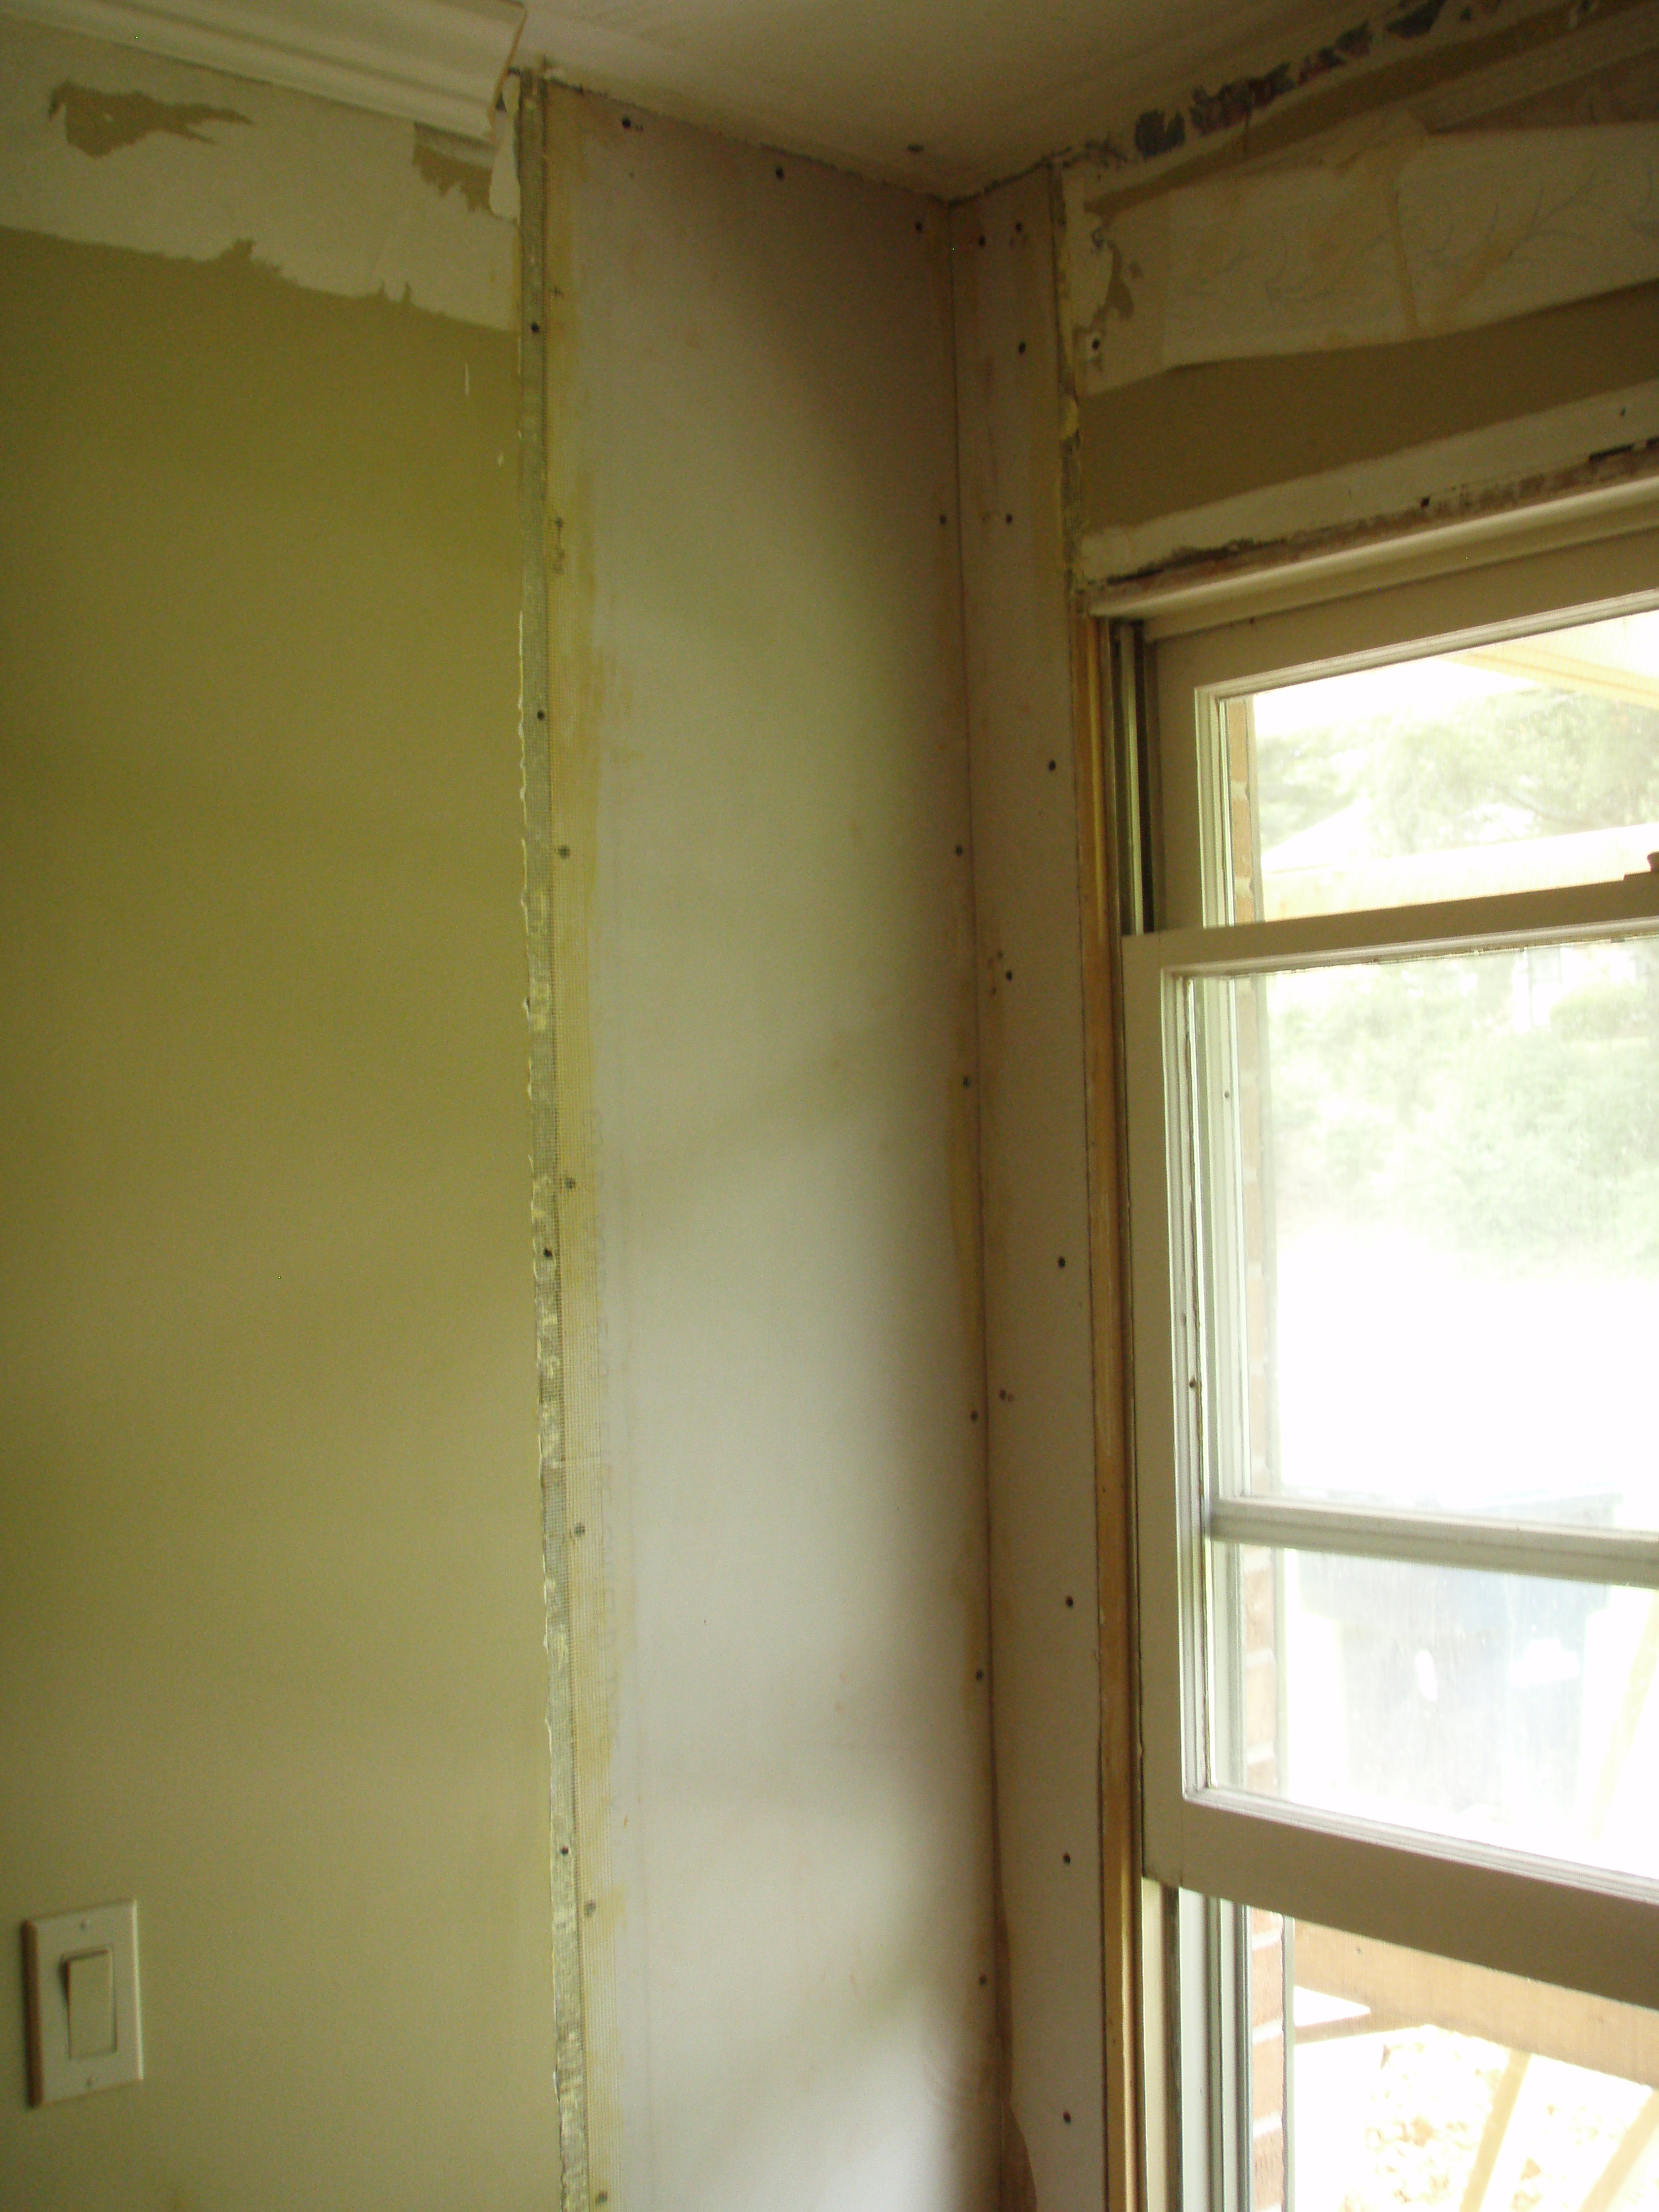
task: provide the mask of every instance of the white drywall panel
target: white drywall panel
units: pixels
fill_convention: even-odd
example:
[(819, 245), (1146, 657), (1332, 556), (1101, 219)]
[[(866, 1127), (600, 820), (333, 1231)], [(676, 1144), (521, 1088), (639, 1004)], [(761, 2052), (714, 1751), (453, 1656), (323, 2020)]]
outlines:
[(991, 1814), (969, 893), (946, 234), (935, 206), (553, 88), (549, 107), (548, 346), (556, 979), (578, 1819), (592, 2200), (635, 2212), (978, 2212), (991, 2202)]
[(1062, 544), (1061, 447), (1048, 179), (1039, 173), (952, 211), (981, 1043), (994, 1742), (1001, 1905), (1006, 1934), (1009, 2129), (1004, 2158), (1030, 2158), (1034, 2205), (1049, 2212), (1102, 2204), (1104, 2187), (1097, 1570), (1082, 994), (1069, 638)]

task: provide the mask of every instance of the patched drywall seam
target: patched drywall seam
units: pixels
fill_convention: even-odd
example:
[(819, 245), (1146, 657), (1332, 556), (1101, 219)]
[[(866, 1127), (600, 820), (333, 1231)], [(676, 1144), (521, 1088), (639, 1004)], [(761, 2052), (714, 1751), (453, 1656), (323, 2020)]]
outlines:
[(1076, 586), (1129, 607), (1155, 576), (1186, 570), (1200, 590), (1212, 572), (1333, 555), (1429, 526), (1484, 526), (1545, 499), (1616, 493), (1646, 473), (1658, 386), (1636, 383), (1649, 368), (1659, 289), (1648, 182), (1659, 122), (1659, 11), (1647, 0), (1516, 11), (1498, 0), (1510, 19), (1496, 30), (1467, 9), (1413, 34), (1420, 52), (1290, 101), (1267, 120), (1165, 157), (1096, 155), (1054, 163), (1065, 362), (1068, 560)]
[(300, 287), (345, 296), (381, 295), (453, 319), (506, 331), (514, 328), (513, 205), (499, 168), (493, 193), (488, 146), (464, 163), (457, 143), (404, 122), (0, 15), (0, 227), (176, 258), (213, 261), (236, 249)]
[(1105, 2162), (1100, 1942), (1098, 1657), (1093, 1431), (1069, 635), (1063, 580), (1063, 493), (1048, 178), (1041, 170), (954, 209), (957, 378), (978, 945), (996, 1812), (1002, 2203), (1006, 2212), (1103, 2202)]
[[(988, 1580), (992, 1534), (988, 1413), (991, 1396), (985, 1304), (984, 1167), (980, 1109), (985, 1066), (979, 973), (980, 915), (975, 872), (974, 789), (970, 759), (963, 758), (968, 796), (966, 836), (956, 855), (961, 860), (962, 1012), (958, 1021), (973, 1083), (964, 1094), (952, 1090), (952, 1212), (968, 1340), (973, 1347), (976, 1403), (969, 1413), (977, 1437), (987, 1580), (979, 1643), (993, 1710), (995, 1698), (995, 1673)], [(989, 1757), (991, 1806), (993, 2081), (997, 2145), (997, 2212), (1037, 2212), (1030, 2156), (1013, 2106), (1012, 2026), (1007, 1922), (1003, 1896), (993, 1729)], [(948, 358), (949, 395), (957, 465), (951, 556), (959, 618), (957, 643), (961, 721), (966, 757), (970, 676), (963, 563), (965, 560), (961, 367), (956, 341), (961, 272), (948, 209), (940, 208), (938, 229), (944, 327), (952, 335)]]
[(1638, 122), (1558, 128), (1431, 132), (1409, 111), (1394, 110), (1322, 140), (1298, 155), (1243, 167), (1229, 177), (1176, 189), (1111, 218), (1095, 217), (1073, 193), (1079, 219), (1067, 238), (1074, 377), (1088, 396), (1172, 368), (1219, 360), (1339, 351), (1472, 329), (1659, 280), (1659, 228), (1651, 215), (1659, 123)]
[[(1589, 11), (1568, 1), (1526, 14), (1513, 0), (1490, 0), (1487, 8), (1378, 19), (1411, 31), (1424, 52), (1328, 83), (1328, 70), (1285, 67), (1240, 80), (1236, 97), (1196, 94), (1193, 132), (1146, 131), (1134, 155), (1111, 142), (1056, 162), (1065, 202), (1069, 368), (1079, 400), (1212, 360), (1331, 350), (1455, 333), (1583, 298), (1614, 295), (1652, 278), (1659, 260), (1649, 199), (1659, 100), (1659, 13), (1650, 0), (1609, 0)], [(1510, 19), (1494, 30), (1483, 19), (1502, 7)]]
[(564, 1324), (561, 1261), (559, 1079), (554, 975), (552, 808), (548, 585), (545, 532), (547, 488), (545, 343), (543, 304), (546, 190), (542, 86), (534, 79), (520, 107), (520, 167), (525, 210), (521, 223), (520, 507), (523, 558), (521, 633), (521, 739), (523, 752), (532, 1146), (532, 1202), (549, 1680), (552, 1960), (563, 2212), (586, 2212), (588, 2173), (582, 1962), (582, 1869), (575, 1807), (570, 1549), (574, 1539), (568, 1477)]
[(596, 566), (592, 484), (583, 456), (580, 380), (580, 194), (586, 172), (583, 97), (547, 78), (524, 80), (523, 100), (537, 106), (544, 132), (544, 163), (540, 187), (544, 240), (543, 281), (535, 305), (544, 330), (547, 457), (543, 527), (549, 667), (550, 975), (558, 1067), (556, 1202), (563, 1328), (564, 1465), (571, 1645), (569, 1723), (580, 1893), (586, 2194), (580, 2203), (615, 2206), (623, 2151), (617, 1947), (627, 1902), (617, 1871), (611, 1822), (617, 1700), (618, 1592), (629, 1587), (622, 1532), (617, 1528), (602, 1401), (605, 1364), (599, 1243), (600, 1137), (596, 1110), (591, 967), (599, 849), (599, 760), (608, 672), (595, 644)]

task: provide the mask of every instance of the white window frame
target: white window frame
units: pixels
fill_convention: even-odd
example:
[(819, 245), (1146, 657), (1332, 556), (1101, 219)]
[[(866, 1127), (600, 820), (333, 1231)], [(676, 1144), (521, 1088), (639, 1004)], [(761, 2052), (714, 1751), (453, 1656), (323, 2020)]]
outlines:
[[(1203, 1372), (1182, 1337), (1188, 1303), (1172, 1226), (1182, 1219), (1188, 1169), (1172, 1137), (1180, 1066), (1174, 1015), (1182, 977), (1329, 963), (1354, 957), (1517, 946), (1659, 927), (1659, 878), (1362, 914), (1207, 925), (1204, 885), (1219, 884), (1225, 777), (1203, 767), (1202, 702), (1258, 688), (1283, 672), (1323, 672), (1659, 603), (1659, 530), (1632, 518), (1618, 536), (1456, 569), (1432, 544), (1374, 588), (1343, 595), (1328, 578), (1309, 586), (1316, 605), (1276, 605), (1262, 614), (1218, 623), (1212, 608), (1146, 622), (1160, 739), (1140, 775), (1160, 805), (1164, 909), (1149, 932), (1122, 939), (1142, 1750), (1142, 1846), (1145, 1873), (1170, 1891), (1201, 1893), (1635, 2004), (1659, 2004), (1659, 1886), (1348, 1820), (1205, 1784), (1200, 1754), (1201, 1513), (1193, 1379)], [(1211, 1510), (1209, 1532), (1218, 1538), (1444, 1559), (1449, 1564), (1659, 1585), (1659, 1542), (1637, 1534), (1438, 1522), (1427, 1532), (1409, 1516), (1243, 1498)], [(1164, 1987), (1164, 2006), (1184, 2004), (1188, 1991)]]

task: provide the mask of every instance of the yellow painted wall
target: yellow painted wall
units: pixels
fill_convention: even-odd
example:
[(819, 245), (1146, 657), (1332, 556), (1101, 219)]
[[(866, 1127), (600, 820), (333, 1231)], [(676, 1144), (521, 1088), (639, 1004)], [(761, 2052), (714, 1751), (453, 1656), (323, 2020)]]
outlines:
[(237, 254), (193, 262), (0, 232), (0, 1923), (116, 1897), (138, 1899), (148, 2079), (76, 2103), (26, 2110), (19, 1981), (0, 2008), (0, 2206), (24, 2208), (527, 2208), (556, 2197), (546, 1893), (547, 1755), (527, 1213), (514, 339), (411, 307), (303, 291)]

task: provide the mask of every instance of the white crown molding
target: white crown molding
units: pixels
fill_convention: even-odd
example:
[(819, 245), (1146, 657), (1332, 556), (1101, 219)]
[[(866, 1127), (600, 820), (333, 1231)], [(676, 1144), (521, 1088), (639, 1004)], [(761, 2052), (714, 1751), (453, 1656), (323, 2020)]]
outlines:
[(6, 10), (32, 21), (425, 125), (474, 139), (489, 139), (495, 100), (526, 16), (517, 0), (279, 0), (262, 6), (258, 0), (3, 0)]

